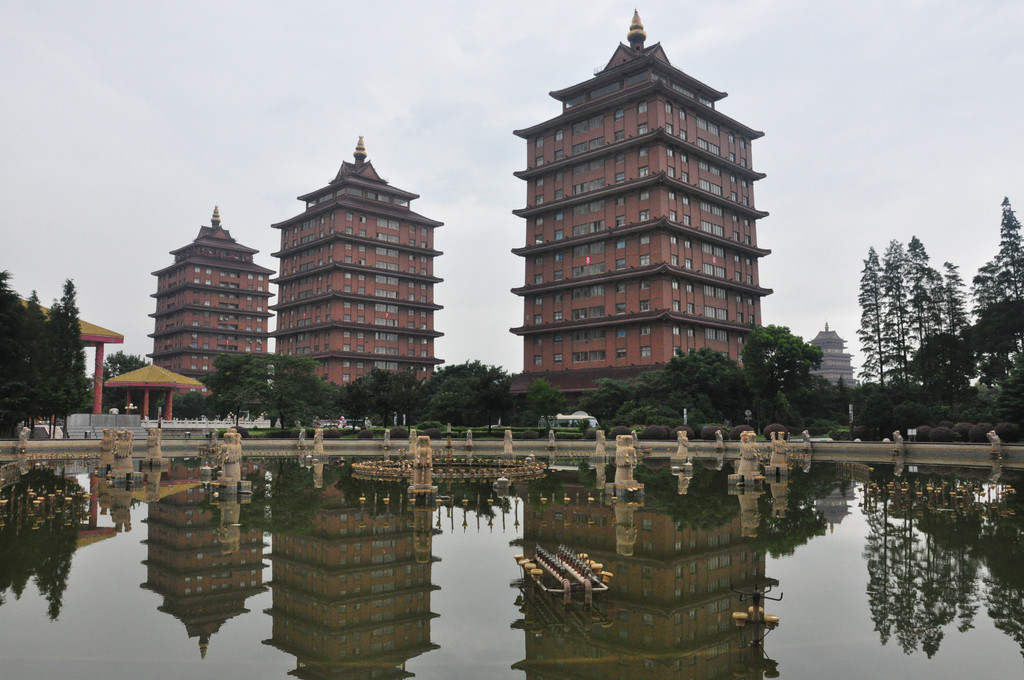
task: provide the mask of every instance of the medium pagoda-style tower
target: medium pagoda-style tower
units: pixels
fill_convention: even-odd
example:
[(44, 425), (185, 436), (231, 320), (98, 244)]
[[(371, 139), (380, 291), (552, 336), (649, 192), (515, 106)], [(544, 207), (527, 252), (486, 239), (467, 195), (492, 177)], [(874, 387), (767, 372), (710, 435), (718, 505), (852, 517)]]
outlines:
[(827, 322), (824, 331), (820, 331), (809, 343), (820, 348), (823, 353), (822, 363), (819, 369), (812, 371), (816, 374), (823, 376), (835, 385), (841, 380), (848, 386), (857, 385), (854, 377), (852, 363), (852, 355), (846, 351), (846, 341), (839, 336), (835, 331), (829, 329)]
[(298, 198), (306, 203), (304, 212), (272, 226), (281, 231), (281, 249), (273, 255), (281, 260), (278, 283), (276, 353), (310, 356), (320, 362), (323, 377), (338, 384), (353, 380), (375, 368), (415, 370), (419, 377), (427, 377), (441, 360), (434, 357), (434, 340), (443, 334), (434, 330), (434, 312), (442, 307), (434, 303), (434, 285), (443, 280), (434, 276), (434, 258), (442, 254), (433, 248), (434, 229), (443, 224), (410, 211), (410, 202), (419, 195), (392, 187), (373, 169), (360, 136), (352, 164), (344, 161), (335, 178), (327, 185)]
[(758, 260), (771, 252), (758, 246), (755, 221), (768, 214), (755, 208), (753, 184), (765, 175), (753, 170), (751, 142), (764, 134), (718, 112), (718, 103), (727, 96), (672, 66), (660, 44), (645, 46), (646, 34), (636, 13), (627, 36), (629, 44), (620, 44), (605, 67), (591, 79), (550, 94), (562, 104), (562, 112), (554, 118), (514, 133), (527, 141), (527, 168), (514, 174), (527, 182), (527, 206), (513, 212), (526, 220), (526, 245), (513, 251), (525, 260), (525, 285), (512, 291), (524, 300), (523, 324), (511, 330), (524, 338), (524, 375), (514, 384), (513, 391), (524, 391), (532, 379), (543, 376), (574, 397), (600, 377), (627, 377), (667, 362), (675, 353), (709, 347), (738, 359), (746, 333), (761, 320), (760, 300), (772, 291), (759, 285)]
[(155, 330), (150, 336), (154, 339), (153, 364), (190, 377), (199, 377), (212, 370), (213, 359), (220, 353), (265, 353), (267, 349), (271, 270), (253, 263), (253, 255), (260, 251), (239, 244), (221, 224), (219, 209), (215, 206), (210, 226), (202, 226), (197, 237), (188, 245), (173, 251), (174, 264), (152, 273), (158, 278), (156, 297)]

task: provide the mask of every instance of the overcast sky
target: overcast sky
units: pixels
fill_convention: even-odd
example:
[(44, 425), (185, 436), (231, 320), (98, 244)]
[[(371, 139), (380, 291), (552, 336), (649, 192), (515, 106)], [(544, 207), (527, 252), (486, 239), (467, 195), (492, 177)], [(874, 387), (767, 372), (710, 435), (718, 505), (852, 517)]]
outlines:
[[(277, 271), (278, 232), (269, 225), (298, 214), (304, 206), (294, 197), (326, 185), (364, 134), (370, 161), (392, 185), (421, 195), (411, 208), (446, 225), (437, 230), (436, 290), (437, 356), (452, 364), (474, 359), (522, 371), (522, 341), (507, 330), (522, 323), (523, 306), (509, 289), (523, 284), (524, 262), (509, 250), (525, 244), (525, 224), (510, 212), (526, 203), (525, 184), (511, 173), (526, 166), (526, 143), (511, 132), (558, 115), (560, 105), (546, 93), (590, 78), (625, 38), (635, 5), (605, 0), (490, 2), (92, 2), (5, 2), (0, 9), (0, 229), (0, 270), (11, 271), (13, 288), (25, 296), (36, 289), (44, 305), (59, 297), (64, 279), (75, 280), (82, 318), (125, 335), (124, 352), (144, 355), (152, 350), (155, 272), (171, 263), (169, 251), (191, 242), (218, 204), (225, 227), (241, 243), (260, 250), (256, 261)], [(658, 0), (637, 5), (651, 44), (660, 41), (674, 66), (728, 95), (717, 108), (766, 135), (753, 144), (753, 167), (768, 176), (755, 185), (756, 206), (771, 215), (758, 223), (760, 245), (774, 251), (760, 263), (761, 284), (775, 291), (763, 302), (763, 318), (810, 340), (827, 322), (857, 350), (859, 272), (869, 247), (920, 237), (937, 268), (952, 260), (967, 282), (997, 250), (1001, 200), (1006, 195), (1024, 209), (1024, 2), (824, 2), (820, 0), (688, 2)]]

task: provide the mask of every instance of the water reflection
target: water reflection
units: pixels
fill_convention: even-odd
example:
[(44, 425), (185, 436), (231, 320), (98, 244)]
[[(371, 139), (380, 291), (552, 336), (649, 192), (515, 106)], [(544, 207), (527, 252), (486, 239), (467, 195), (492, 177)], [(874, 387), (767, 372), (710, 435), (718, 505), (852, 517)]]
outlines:
[[(438, 555), (473, 566), (476, 554), (446, 552), (448, 534), (498, 538), (523, 556), (568, 545), (607, 578), (608, 590), (586, 598), (547, 592), (516, 567), (517, 578), (494, 577), (492, 603), (465, 602), (464, 615), (479, 618), (480, 635), (502, 628), (519, 636), (514, 662), (493, 671), (529, 678), (662, 678), (775, 678), (797, 665), (795, 630), (826, 617), (813, 643), (824, 645), (852, 634), (845, 617), (833, 617), (830, 602), (799, 602), (801, 580), (821, 579), (811, 568), (783, 579), (779, 567), (808, 544), (860, 522), (866, 531), (858, 547), (865, 565), (848, 565), (873, 632), (863, 653), (892, 644), (905, 654), (924, 661), (936, 656), (948, 638), (980, 629), (985, 615), (1023, 650), (1020, 504), (1006, 478), (998, 486), (965, 470), (867, 467), (827, 464), (730, 485), (731, 464), (718, 469), (717, 461), (634, 470), (644, 496), (617, 496), (604, 483), (617, 469), (563, 471), (509, 485), (474, 479), (439, 480), (433, 504), (410, 501), (407, 481), (356, 480), (349, 467), (334, 459), (304, 466), (292, 461), (244, 465), (239, 474), (251, 484), (252, 496), (233, 495), (203, 484), (199, 461), (142, 471), (139, 484), (112, 484), (97, 473), (72, 479), (55, 469), (33, 468), (0, 492), (0, 593), (22, 597), (33, 580), (53, 620), (59, 619), (76, 549), (113, 535), (145, 544), (143, 589), (161, 597), (156, 609), (181, 621), (196, 661), (218, 646), (219, 634), (231, 620), (260, 618), (270, 630), (249, 641), (281, 655), (293, 676), (307, 678), (409, 677), (440, 649), (438, 627), (448, 623), (431, 608), (438, 589), (459, 591), (458, 582), (437, 583)], [(0, 605), (0, 635), (10, 640), (18, 625)], [(515, 606), (510, 617), (490, 620), (496, 602)], [(917, 673), (943, 677), (934, 667), (917, 666)], [(805, 620), (777, 613), (812, 610)], [(274, 578), (264, 582), (264, 568), (269, 562)], [(770, 600), (785, 591), (786, 602)]]

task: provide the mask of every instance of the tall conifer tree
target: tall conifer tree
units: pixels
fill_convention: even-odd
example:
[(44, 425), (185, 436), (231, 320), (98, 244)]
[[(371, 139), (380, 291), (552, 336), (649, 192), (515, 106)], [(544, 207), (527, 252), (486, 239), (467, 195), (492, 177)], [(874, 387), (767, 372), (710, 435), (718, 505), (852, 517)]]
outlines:
[(861, 322), (857, 334), (861, 343), (864, 360), (861, 370), (861, 377), (866, 380), (877, 379), (880, 384), (885, 384), (886, 375), (884, 357), (883, 330), (884, 326), (883, 307), (883, 296), (881, 280), (881, 268), (877, 252), (871, 246), (862, 271), (858, 301), (861, 308)]
[(49, 413), (65, 419), (67, 415), (82, 408), (87, 404), (89, 393), (89, 383), (86, 373), (86, 366), (74, 283), (69, 279), (65, 282), (61, 299), (52, 306), (47, 322), (47, 354), (45, 368), (46, 400)]
[(910, 289), (907, 278), (908, 270), (908, 262), (906, 253), (902, 244), (892, 239), (883, 258), (881, 279), (883, 306), (883, 322), (882, 327), (883, 349), (883, 363), (889, 367), (890, 382), (907, 382), (909, 375), (909, 366), (911, 350), (910, 333), (910, 312), (909, 303)]

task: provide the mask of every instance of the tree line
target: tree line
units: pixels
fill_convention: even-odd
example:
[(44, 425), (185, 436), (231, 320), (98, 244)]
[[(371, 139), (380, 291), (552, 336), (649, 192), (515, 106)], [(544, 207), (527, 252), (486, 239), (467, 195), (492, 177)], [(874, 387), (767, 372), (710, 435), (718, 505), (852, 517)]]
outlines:
[(40, 419), (47, 419), (52, 427), (54, 420), (88, 408), (90, 404), (90, 382), (86, 375), (86, 365), (74, 284), (70, 279), (65, 281), (61, 298), (53, 302), (49, 310), (44, 310), (34, 290), (26, 302), (11, 288), (9, 271), (0, 273), (0, 435), (11, 436), (19, 422), (33, 423)]
[(1024, 249), (1020, 224), (1008, 199), (1003, 199), (999, 248), (994, 257), (976, 272), (969, 291), (956, 264), (946, 261), (940, 269), (933, 267), (924, 245), (915, 235), (906, 246), (894, 239), (880, 256), (874, 247), (870, 248), (861, 273), (859, 296), (861, 323), (857, 332), (865, 359), (860, 373), (865, 382), (861, 389), (873, 407), (902, 410), (908, 417), (914, 411), (921, 424), (959, 420), (1024, 422)]

